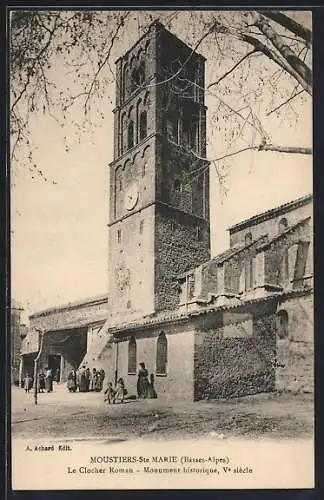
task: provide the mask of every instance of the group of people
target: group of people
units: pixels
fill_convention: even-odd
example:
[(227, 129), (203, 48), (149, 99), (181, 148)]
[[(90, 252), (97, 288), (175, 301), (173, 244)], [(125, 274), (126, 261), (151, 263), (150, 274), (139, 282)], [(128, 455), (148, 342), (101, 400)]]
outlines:
[(98, 370), (94, 367), (91, 372), (90, 368), (84, 365), (77, 371), (73, 368), (68, 375), (67, 382), (67, 387), (70, 392), (76, 392), (77, 390), (80, 392), (98, 392), (102, 391), (103, 387), (103, 382), (105, 378), (105, 371), (102, 369)]
[[(138, 399), (153, 399), (157, 398), (157, 394), (154, 387), (154, 374), (149, 375), (148, 371), (145, 366), (145, 363), (141, 362), (139, 366), (138, 378), (137, 383), (137, 395)], [(113, 383), (109, 382), (105, 391), (104, 390), (105, 399), (109, 404), (113, 404), (117, 402), (123, 403), (124, 399), (128, 392), (125, 386), (123, 378), (119, 378), (115, 387), (113, 387)]]
[[(59, 381), (59, 375), (58, 378), (56, 373), (54, 377), (52, 370), (47, 367), (46, 366), (45, 371), (41, 370), (40, 371), (37, 376), (37, 391), (41, 393), (46, 392), (48, 393), (53, 392), (53, 381)], [(34, 381), (33, 376), (32, 378), (28, 372), (23, 379), (23, 387), (27, 393), (32, 389), (34, 385)]]
[[(101, 392), (103, 389), (103, 384), (105, 377), (105, 371), (102, 369), (98, 370), (94, 367), (92, 370), (84, 365), (78, 370), (72, 369), (67, 378), (67, 387), (70, 392)], [(149, 375), (148, 371), (143, 361), (139, 366), (137, 385), (137, 395), (138, 399), (149, 399), (158, 398), (154, 386), (154, 374)], [(109, 404), (119, 402), (123, 403), (128, 392), (125, 386), (123, 378), (119, 378), (116, 384), (109, 382), (104, 392), (106, 400)], [(52, 370), (46, 367), (44, 372), (42, 369), (38, 374), (37, 387), (38, 392), (53, 392), (53, 381), (59, 381), (59, 376), (53, 374)], [(27, 394), (32, 389), (34, 381), (32, 377), (27, 373), (23, 380), (23, 386)]]

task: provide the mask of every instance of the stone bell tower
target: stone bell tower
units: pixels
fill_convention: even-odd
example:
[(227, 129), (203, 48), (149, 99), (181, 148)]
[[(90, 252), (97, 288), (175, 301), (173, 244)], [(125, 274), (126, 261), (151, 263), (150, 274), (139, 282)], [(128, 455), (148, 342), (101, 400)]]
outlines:
[(206, 108), (204, 104), (204, 58), (195, 52), (164, 28), (159, 22), (155, 22), (130, 50), (125, 53), (116, 63), (116, 106), (114, 110), (114, 159), (109, 166), (109, 257), (108, 261), (110, 314), (109, 321), (113, 324), (126, 322), (131, 319), (160, 311), (177, 307), (179, 298), (175, 278), (181, 273), (210, 259), (209, 204), (209, 165), (205, 159), (206, 153)]

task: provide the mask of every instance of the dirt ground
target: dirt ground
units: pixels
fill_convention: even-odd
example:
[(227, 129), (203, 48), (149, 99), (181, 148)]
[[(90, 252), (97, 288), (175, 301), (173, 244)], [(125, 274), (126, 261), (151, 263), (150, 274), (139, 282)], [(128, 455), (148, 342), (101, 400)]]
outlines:
[(182, 404), (163, 404), (158, 400), (129, 401), (123, 404), (109, 405), (103, 402), (103, 393), (68, 393), (65, 386), (56, 385), (52, 394), (39, 394), (37, 407), (34, 403), (33, 393), (25, 394), (24, 390), (13, 387), (12, 392), (12, 438), (50, 437), (55, 438), (76, 438), (81, 439), (113, 436), (123, 439), (145, 438), (152, 439), (182, 439), (195, 437), (204, 438), (216, 437), (220, 438), (239, 437), (256, 439), (273, 438), (310, 438), (313, 432), (313, 396), (309, 394), (279, 394), (275, 393), (261, 394), (228, 400), (206, 401)]

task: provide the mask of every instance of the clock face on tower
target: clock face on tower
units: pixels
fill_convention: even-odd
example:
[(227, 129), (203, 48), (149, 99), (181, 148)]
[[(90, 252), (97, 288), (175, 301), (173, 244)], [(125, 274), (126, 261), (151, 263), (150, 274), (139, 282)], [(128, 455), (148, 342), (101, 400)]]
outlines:
[(125, 209), (129, 211), (133, 209), (136, 205), (138, 200), (139, 194), (138, 186), (136, 183), (132, 183), (127, 189), (125, 194), (124, 203)]

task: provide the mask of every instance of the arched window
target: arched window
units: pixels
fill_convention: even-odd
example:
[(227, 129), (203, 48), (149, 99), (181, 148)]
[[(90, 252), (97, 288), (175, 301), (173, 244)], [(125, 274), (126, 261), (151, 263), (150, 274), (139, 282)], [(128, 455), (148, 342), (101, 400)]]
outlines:
[(285, 285), (289, 282), (289, 261), (288, 248), (284, 248), (283, 250), (281, 262), (280, 279), (280, 283), (278, 284)]
[(288, 225), (287, 219), (286, 218), (282, 218), (279, 222), (279, 233), (281, 233), (287, 229)]
[(143, 61), (142, 60), (139, 66), (139, 85), (142, 85), (144, 83), (145, 79), (145, 62)]
[(132, 336), (129, 341), (128, 348), (128, 374), (136, 374), (137, 360), (137, 350), (136, 341), (134, 337)]
[(120, 149), (121, 153), (125, 152), (127, 149), (127, 120), (125, 112), (122, 116), (121, 121), (121, 140)]
[(251, 255), (247, 255), (245, 263), (245, 289), (246, 291), (251, 289), (252, 287), (253, 289), (253, 260)]
[(252, 235), (250, 232), (246, 234), (245, 237), (245, 245), (250, 245), (248, 244), (252, 243)]
[(122, 97), (124, 101), (127, 97), (127, 85), (128, 73), (128, 69), (126, 65), (125, 66), (123, 70), (122, 81)]
[(146, 137), (147, 133), (147, 115), (146, 111), (142, 111), (140, 115), (139, 126), (139, 136), (140, 140), (144, 139)]
[(279, 310), (277, 314), (277, 334), (279, 339), (283, 339), (288, 338), (288, 314), (286, 310)]
[(139, 87), (140, 83), (140, 79), (139, 72), (136, 68), (134, 69), (133, 70), (131, 76), (131, 90), (132, 92), (136, 90)]
[(156, 364), (156, 374), (159, 375), (165, 375), (167, 372), (167, 340), (166, 336), (164, 332), (161, 332), (157, 340)]
[(131, 120), (128, 125), (128, 149), (132, 148), (134, 145), (134, 122)]

